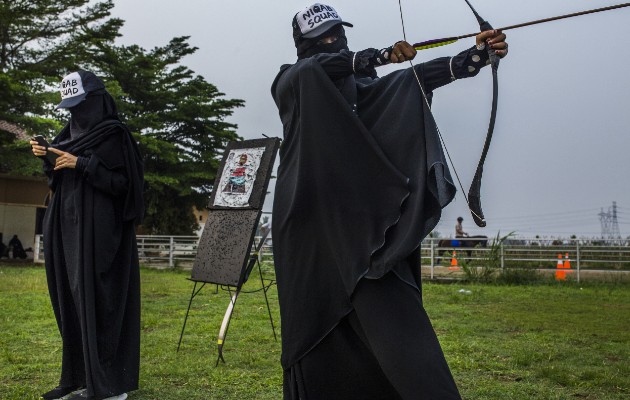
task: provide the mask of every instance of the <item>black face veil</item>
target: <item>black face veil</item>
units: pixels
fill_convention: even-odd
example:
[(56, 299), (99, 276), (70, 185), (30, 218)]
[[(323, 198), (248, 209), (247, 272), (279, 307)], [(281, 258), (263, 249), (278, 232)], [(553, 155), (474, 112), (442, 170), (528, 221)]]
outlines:
[[(298, 59), (308, 58), (316, 54), (325, 53), (337, 53), (343, 50), (348, 50), (347, 42), (347, 38), (345, 34), (345, 30), (341, 24), (338, 24), (317, 37), (309, 39), (299, 37), (294, 39), (297, 50)], [(319, 43), (320, 40), (330, 36), (337, 36), (337, 40), (329, 44)]]
[(108, 119), (118, 119), (116, 106), (114, 100), (106, 90), (102, 89), (91, 93), (80, 103), (74, 107), (70, 108), (71, 117), (69, 125), (71, 138), (75, 139), (87, 133), (99, 123)]

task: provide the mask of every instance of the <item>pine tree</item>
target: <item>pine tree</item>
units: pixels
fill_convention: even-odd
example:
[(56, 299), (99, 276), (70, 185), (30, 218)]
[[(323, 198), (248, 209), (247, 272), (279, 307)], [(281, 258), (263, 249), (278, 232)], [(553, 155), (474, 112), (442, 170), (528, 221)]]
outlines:
[[(180, 63), (183, 57), (194, 53), (198, 49), (187, 44), (188, 37), (173, 38), (167, 45), (147, 51), (138, 46), (117, 46), (114, 42), (124, 21), (109, 17), (114, 1), (62, 0), (0, 0), (0, 119), (17, 124), (31, 132), (51, 137), (59, 131), (68, 115), (53, 110), (60, 98), (56, 88), (62, 76), (78, 69), (90, 70), (103, 78), (109, 92), (116, 98), (122, 120), (126, 122), (140, 144), (145, 163), (147, 216), (144, 226), (145, 232), (159, 234), (191, 234), (197, 226), (191, 207), (203, 208), (208, 198), (221, 153), (229, 141), (240, 139), (236, 132), (236, 125), (225, 122), (235, 108), (245, 105), (242, 100), (228, 99), (213, 85)], [(39, 173), (41, 169), (26, 143), (17, 141), (9, 132), (0, 131), (0, 172), (28, 175)]]

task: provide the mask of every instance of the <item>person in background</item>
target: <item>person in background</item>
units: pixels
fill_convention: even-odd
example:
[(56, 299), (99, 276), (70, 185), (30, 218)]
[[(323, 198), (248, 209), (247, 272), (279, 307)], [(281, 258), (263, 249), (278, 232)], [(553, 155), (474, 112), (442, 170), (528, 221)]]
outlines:
[(12, 250), (12, 254), (14, 259), (16, 258), (25, 259), (27, 256), (26, 252), (20, 240), (19, 239), (17, 234), (12, 237), (8, 244), (8, 248)]
[[(127, 392), (138, 389), (140, 338), (140, 281), (135, 229), (144, 216), (143, 193), (143, 167), (137, 145), (127, 127), (120, 121), (114, 101), (99, 78), (89, 71), (76, 71), (64, 77), (61, 83), (61, 102), (56, 108), (68, 109), (70, 120), (48, 147), (39, 145), (35, 140), (30, 141), (33, 154), (42, 159), (49, 186), (53, 193), (44, 218), (44, 233), (45, 264), (51, 301), (62, 340), (61, 375), (58, 386), (42, 395), (45, 400), (56, 399), (123, 400)], [(54, 165), (46, 155), (50, 151), (57, 156)]]
[(458, 238), (467, 237), (469, 236), (467, 232), (464, 232), (462, 224), (463, 220), (463, 219), (461, 216), (457, 218), (457, 223), (455, 227), (455, 237)]

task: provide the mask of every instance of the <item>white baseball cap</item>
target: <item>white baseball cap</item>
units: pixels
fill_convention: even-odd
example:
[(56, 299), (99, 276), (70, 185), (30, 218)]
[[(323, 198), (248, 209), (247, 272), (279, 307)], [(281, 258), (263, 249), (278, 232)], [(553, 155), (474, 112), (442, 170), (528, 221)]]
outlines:
[(91, 72), (85, 71), (77, 71), (66, 75), (62, 80), (60, 87), (60, 92), (62, 100), (57, 106), (56, 108), (70, 108), (79, 104), (91, 92), (105, 88), (104, 84), (96, 75)]
[(339, 15), (333, 7), (320, 3), (316, 3), (307, 7), (295, 14), (292, 25), (293, 29), (294, 38), (300, 37), (310, 39), (318, 36), (325, 32), (335, 25), (341, 24), (352, 28), (352, 24), (342, 20)]

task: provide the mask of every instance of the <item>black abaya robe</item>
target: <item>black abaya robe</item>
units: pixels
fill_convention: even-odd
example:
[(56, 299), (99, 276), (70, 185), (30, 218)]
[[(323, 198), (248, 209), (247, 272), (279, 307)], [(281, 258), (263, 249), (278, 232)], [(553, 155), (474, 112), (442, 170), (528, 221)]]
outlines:
[[(412, 69), (399, 70), (381, 78), (360, 77), (353, 68), (355, 53), (343, 51), (333, 54), (319, 54), (282, 67), (272, 86), (272, 94), (279, 110), (284, 129), (273, 209), (274, 254), (282, 324), (285, 399), (458, 399), (459, 395), (422, 303), (419, 269), (419, 243), (437, 225), (443, 208), (452, 200), (455, 192), (432, 116), (421, 94)], [(440, 58), (414, 67), (428, 93), (452, 80), (476, 75), (487, 59), (485, 53), (472, 48), (453, 58)]]
[(54, 139), (52, 146), (79, 157), (76, 169), (52, 170), (53, 166), (45, 160), (45, 168), (53, 194), (44, 218), (44, 246), (48, 285), (53, 308), (63, 342), (62, 366), (60, 386), (86, 386), (89, 397), (104, 398), (138, 389), (140, 330), (140, 292), (139, 265), (134, 226), (141, 220), (144, 212), (142, 200), (143, 180), (142, 166), (137, 147), (125, 125), (112, 116), (108, 118), (73, 138), (71, 134), (71, 123)]

